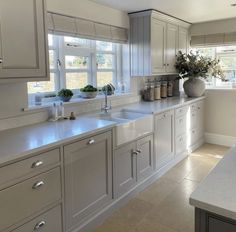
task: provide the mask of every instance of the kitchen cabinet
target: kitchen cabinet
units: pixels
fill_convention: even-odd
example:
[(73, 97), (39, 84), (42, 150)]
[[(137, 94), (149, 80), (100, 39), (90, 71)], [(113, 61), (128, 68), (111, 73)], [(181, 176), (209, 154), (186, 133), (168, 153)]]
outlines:
[(182, 154), (188, 150), (188, 135), (190, 128), (190, 119), (189, 121), (190, 115), (190, 108), (189, 106), (185, 106), (177, 109), (175, 109), (175, 155), (177, 156)]
[(169, 162), (174, 159), (174, 112), (175, 111), (172, 110), (156, 115), (154, 119), (154, 128), (155, 126), (154, 133), (154, 144), (155, 158), (156, 168), (159, 169), (166, 165)]
[(47, 33), (47, 26), (45, 22), (45, 0), (23, 0), (19, 1), (9, 0), (2, 0), (0, 3), (0, 39), (1, 43), (0, 48), (0, 82), (4, 82), (22, 80), (32, 81), (35, 80), (47, 80), (49, 76), (48, 67), (48, 56)]
[(178, 42), (179, 46), (178, 50), (181, 51), (186, 54), (188, 53), (190, 41), (189, 43), (189, 32), (186, 28), (182, 27), (179, 27), (178, 38), (179, 44)]
[(211, 213), (201, 209), (196, 208), (195, 211), (195, 232), (223, 232), (221, 231), (230, 232), (235, 232), (236, 230), (236, 221), (222, 216)]
[(148, 76), (160, 74), (175, 74), (176, 72), (174, 65), (176, 56), (179, 49), (183, 50), (187, 50), (188, 44), (188, 28), (191, 25), (180, 20), (175, 19), (171, 17), (152, 10), (148, 10), (150, 11), (146, 11), (135, 13), (130, 13), (130, 25), (131, 31), (130, 35), (131, 53), (131, 76)]
[(154, 171), (153, 166), (153, 135), (148, 136), (136, 141), (123, 146), (119, 148), (114, 151), (114, 192), (115, 198), (117, 198), (128, 192), (130, 190), (137, 185), (137, 183), (149, 177)]
[(190, 129), (188, 139), (189, 139), (188, 144), (190, 150), (194, 150), (198, 143), (202, 143), (201, 140), (203, 140), (204, 134), (204, 101), (202, 100), (203, 101), (199, 101), (190, 105)]
[(77, 226), (107, 205), (112, 201), (112, 138), (111, 131), (103, 133), (94, 135), (86, 139), (80, 140), (71, 144), (64, 146), (64, 155), (65, 187), (65, 204), (66, 226), (67, 232)]
[[(51, 150), (43, 152), (34, 156), (9, 164), (0, 168), (0, 197), (1, 201), (0, 214), (1, 219), (0, 222), (0, 231), (32, 231), (37, 227), (38, 223), (44, 221), (42, 227), (44, 227), (44, 231), (49, 231), (53, 228), (58, 229), (57, 231), (62, 231), (61, 202), (62, 198), (61, 185), (62, 187), (61, 174), (61, 160), (59, 147)], [(58, 221), (58, 225), (53, 225), (54, 219), (56, 217)], [(37, 221), (33, 221), (32, 217), (37, 217)], [(41, 211), (45, 211), (42, 214)], [(25, 222), (26, 224), (22, 226)]]

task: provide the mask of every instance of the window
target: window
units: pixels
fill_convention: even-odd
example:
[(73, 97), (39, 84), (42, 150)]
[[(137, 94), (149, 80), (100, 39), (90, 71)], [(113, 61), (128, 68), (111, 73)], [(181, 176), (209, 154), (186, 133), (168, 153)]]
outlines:
[(222, 81), (219, 79), (210, 77), (206, 79), (206, 84), (207, 88), (231, 88), (236, 86), (236, 46), (226, 46), (222, 47), (216, 47), (200, 48), (196, 48), (192, 50), (195, 51), (199, 51), (201, 55), (206, 56), (213, 58), (219, 59), (221, 64), (227, 81)]
[(48, 35), (49, 52), (50, 74), (50, 81), (36, 82), (28, 82), (28, 93), (31, 104), (33, 104), (35, 93), (43, 95), (55, 93), (62, 88), (70, 88), (75, 94), (75, 95), (79, 93), (79, 89), (89, 84), (102, 88), (106, 84), (111, 83), (116, 87), (118, 87), (125, 83), (126, 86), (129, 81), (129, 77), (126, 71), (125, 78), (123, 74), (123, 63), (127, 63), (124, 58), (123, 51), (128, 52), (125, 45), (102, 41), (97, 41), (73, 37), (64, 36)]

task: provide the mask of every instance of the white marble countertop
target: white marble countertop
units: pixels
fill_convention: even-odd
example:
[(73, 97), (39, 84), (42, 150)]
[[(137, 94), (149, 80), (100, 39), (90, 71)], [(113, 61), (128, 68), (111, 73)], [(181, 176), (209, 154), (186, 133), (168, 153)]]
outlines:
[(203, 97), (197, 98), (179, 97), (175, 97), (163, 99), (159, 101), (148, 102), (144, 102), (144, 101), (133, 104), (128, 105), (122, 108), (125, 109), (126, 109), (130, 111), (143, 113), (148, 114), (156, 114), (164, 112), (164, 111), (174, 109), (200, 100), (205, 98), (204, 95)]
[(236, 220), (236, 147), (233, 147), (210, 173), (200, 184), (190, 197), (190, 204), (196, 207), (219, 215)]
[[(67, 120), (55, 122), (48, 122), (2, 131), (0, 133), (0, 166), (5, 165), (10, 162), (19, 160), (33, 153), (69, 142), (75, 139), (78, 139), (103, 130), (114, 127), (116, 123), (111, 121), (107, 121), (89, 117), (91, 114), (87, 115), (84, 115), (73, 121)], [(147, 114), (160, 113), (166, 110), (173, 109), (199, 100), (205, 98), (186, 98), (174, 97), (163, 100), (152, 102), (140, 102), (133, 104), (122, 106), (124, 107), (115, 108), (114, 111), (121, 109), (127, 109), (134, 112), (138, 112)]]
[(98, 132), (102, 130), (111, 128), (115, 126), (115, 122), (101, 120), (94, 118), (79, 117), (75, 120), (66, 120), (55, 122), (47, 122), (24, 127), (17, 128), (4, 131), (0, 132), (0, 166), (14, 160), (20, 159), (32, 153), (37, 152), (43, 149), (47, 149), (54, 146), (60, 145), (63, 143), (69, 142), (91, 134)]

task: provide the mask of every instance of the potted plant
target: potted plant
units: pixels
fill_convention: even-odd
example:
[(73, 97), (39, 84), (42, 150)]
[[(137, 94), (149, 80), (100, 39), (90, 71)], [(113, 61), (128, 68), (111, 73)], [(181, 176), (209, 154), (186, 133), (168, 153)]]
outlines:
[(210, 76), (218, 78), (225, 80), (224, 74), (220, 64), (219, 65), (220, 61), (215, 59), (212, 59), (208, 57), (204, 57), (199, 54), (199, 52), (193, 53), (192, 50), (189, 54), (185, 54), (180, 51), (179, 51), (177, 55), (176, 64), (175, 62), (175, 67), (179, 73), (179, 75), (178, 79), (183, 79), (187, 78), (183, 85), (186, 95), (190, 97), (199, 97), (203, 95), (205, 91), (205, 82), (201, 79), (205, 79)]
[(89, 85), (85, 86), (86, 87), (80, 89), (80, 93), (82, 94), (80, 94), (82, 98), (95, 98), (97, 95), (97, 88), (96, 88), (91, 85)]
[(64, 102), (69, 102), (71, 99), (73, 95), (73, 92), (69, 89), (61, 89), (58, 93), (59, 98)]

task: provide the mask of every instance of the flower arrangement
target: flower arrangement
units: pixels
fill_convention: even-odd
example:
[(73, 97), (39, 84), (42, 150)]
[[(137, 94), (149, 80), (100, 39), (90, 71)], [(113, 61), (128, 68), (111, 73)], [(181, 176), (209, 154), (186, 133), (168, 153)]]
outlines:
[(193, 53), (191, 50), (189, 54), (185, 54), (180, 51), (179, 51), (176, 58), (175, 68), (177, 69), (179, 73), (179, 78), (177, 79), (190, 78), (188, 79), (194, 78), (198, 78), (200, 77), (206, 79), (209, 75), (215, 77), (219, 78), (223, 80), (225, 79), (225, 77), (222, 69), (220, 64), (220, 60), (212, 59), (209, 57), (204, 57), (199, 54), (199, 52)]

